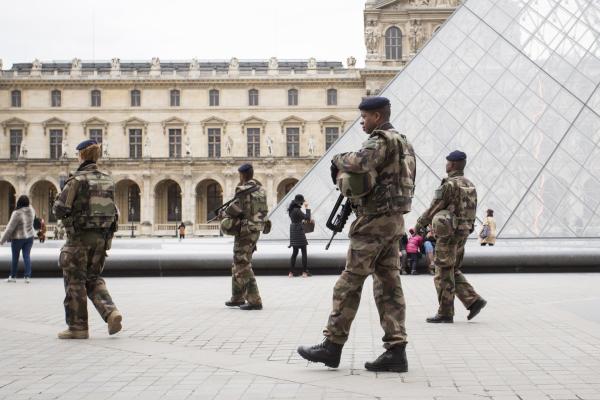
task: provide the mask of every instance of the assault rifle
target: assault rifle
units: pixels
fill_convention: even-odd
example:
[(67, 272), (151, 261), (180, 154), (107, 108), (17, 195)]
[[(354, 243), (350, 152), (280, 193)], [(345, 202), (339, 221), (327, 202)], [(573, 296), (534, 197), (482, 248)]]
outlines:
[[(352, 207), (351, 203), (349, 199), (342, 205), (344, 199), (344, 195), (340, 194), (330, 215), (328, 219), (326, 224), (327, 228), (333, 231), (332, 236), (327, 245), (325, 249), (328, 250), (336, 234), (342, 232), (343, 229), (352, 211)], [(338, 212), (341, 206), (341, 210)]]
[(240, 191), (235, 194), (233, 198), (220, 206), (216, 209), (212, 211), (215, 216), (206, 223), (210, 223), (220, 218), (221, 212), (227, 208), (231, 204), (236, 200), (240, 198), (245, 195), (252, 193), (259, 190), (261, 186), (257, 185)]

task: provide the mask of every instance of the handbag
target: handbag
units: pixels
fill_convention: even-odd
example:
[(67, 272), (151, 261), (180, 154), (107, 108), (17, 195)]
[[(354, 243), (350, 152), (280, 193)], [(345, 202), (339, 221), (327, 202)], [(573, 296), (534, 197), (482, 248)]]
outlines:
[(479, 236), (481, 239), (485, 239), (489, 236), (490, 232), (490, 229), (488, 225), (484, 225), (482, 228), (481, 232), (480, 232)]
[(314, 221), (303, 221), (302, 223), (302, 227), (305, 234), (314, 232), (315, 226), (315, 225)]

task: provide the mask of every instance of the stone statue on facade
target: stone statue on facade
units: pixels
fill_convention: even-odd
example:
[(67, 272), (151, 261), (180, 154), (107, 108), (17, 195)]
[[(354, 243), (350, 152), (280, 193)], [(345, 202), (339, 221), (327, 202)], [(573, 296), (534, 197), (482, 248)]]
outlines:
[(376, 25), (376, 21), (370, 20), (365, 30), (365, 44), (368, 52), (368, 56), (371, 55), (371, 57), (377, 53), (380, 35)]
[(269, 155), (273, 155), (273, 141), (271, 137), (269, 136), (266, 137), (266, 142)]
[(151, 61), (151, 69), (160, 69), (160, 59), (157, 57), (153, 57)]
[(69, 158), (68, 151), (69, 148), (67, 136), (66, 134), (63, 135), (62, 148), (62, 153), (63, 151), (62, 158), (65, 158), (63, 159)]
[(186, 137), (185, 147), (186, 145), (186, 156), (188, 157), (192, 157), (191, 140), (190, 136), (188, 134)]
[(355, 68), (356, 64), (356, 60), (355, 57), (351, 56), (352, 57), (347, 58), (347, 64), (348, 68)]
[(81, 64), (81, 60), (77, 58), (75, 58), (72, 60), (71, 69), (74, 70), (79, 70), (82, 68)]
[(111, 69), (114, 70), (120, 70), (120, 59), (118, 58), (112, 58), (111, 63)]
[(314, 138), (311, 136), (310, 135), (308, 142), (308, 149), (309, 155), (313, 156), (315, 154), (316, 148), (315, 150), (315, 145)]
[(228, 155), (231, 155), (233, 146), (233, 141), (231, 137), (232, 136), (228, 136), (225, 143), (226, 149)]
[(278, 68), (278, 60), (276, 57), (272, 57), (269, 59), (268, 68), (268, 69), (273, 70), (279, 69)]
[(312, 69), (313, 70), (317, 68), (317, 62), (315, 58), (313, 57), (311, 57), (308, 61), (308, 69)]
[(411, 26), (410, 30), (411, 36), (411, 52), (415, 54), (424, 42), (424, 36), (422, 24), (421, 20), (413, 19), (411, 22)]
[[(430, 5), (430, 0), (411, 0), (411, 5), (414, 7), (426, 7)], [(431, 0), (434, 1), (436, 0)]]
[(32, 62), (32, 66), (30, 74), (32, 75), (39, 76), (41, 75), (42, 69), (42, 64), (37, 58)]
[(21, 144), (20, 153), (20, 158), (24, 159), (27, 158), (27, 149), (25, 144), (23, 143)]
[(189, 67), (190, 71), (198, 71), (200, 68), (199, 61), (195, 58), (193, 58), (190, 63)]
[(101, 148), (102, 146), (103, 157), (107, 159), (109, 158), (109, 143), (106, 137), (104, 137), (102, 141)]
[(151, 143), (150, 136), (148, 135), (146, 135), (144, 143), (144, 152), (143, 156), (147, 158), (150, 158), (151, 156)]

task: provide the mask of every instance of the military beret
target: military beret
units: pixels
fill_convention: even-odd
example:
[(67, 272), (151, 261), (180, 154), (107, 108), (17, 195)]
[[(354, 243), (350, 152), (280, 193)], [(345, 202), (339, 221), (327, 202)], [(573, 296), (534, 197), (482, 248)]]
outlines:
[(364, 98), (358, 107), (359, 109), (364, 111), (377, 110), (381, 109), (385, 107), (390, 106), (390, 100), (384, 97), (375, 96), (377, 97), (368, 97)]
[(79, 151), (82, 150), (92, 145), (96, 145), (99, 144), (95, 141), (97, 140), (89, 139), (80, 143), (75, 149)]
[(238, 168), (238, 172), (246, 172), (252, 170), (253, 168), (252, 164), (247, 163), (242, 165)]
[(465, 154), (464, 152), (457, 150), (456, 150), (452, 152), (445, 158), (449, 161), (459, 161), (466, 160), (467, 158), (466, 152)]

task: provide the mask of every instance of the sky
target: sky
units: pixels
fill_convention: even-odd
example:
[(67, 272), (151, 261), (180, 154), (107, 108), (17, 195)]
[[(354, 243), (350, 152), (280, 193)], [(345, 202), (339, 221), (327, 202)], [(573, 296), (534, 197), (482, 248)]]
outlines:
[(361, 67), (364, 63), (363, 15), (365, 0), (119, 0), (32, 0), (22, 1), (0, 0), (0, 57), (3, 61), (3, 69), (8, 69), (13, 63), (30, 62), (37, 58), (43, 61), (58, 60), (71, 60), (76, 57), (85, 60), (109, 60), (114, 57), (124, 60), (148, 60), (158, 56), (161, 60), (214, 59), (267, 59), (274, 56), (280, 59), (306, 59), (313, 57), (322, 60), (346, 62), (347, 57), (354, 56)]

